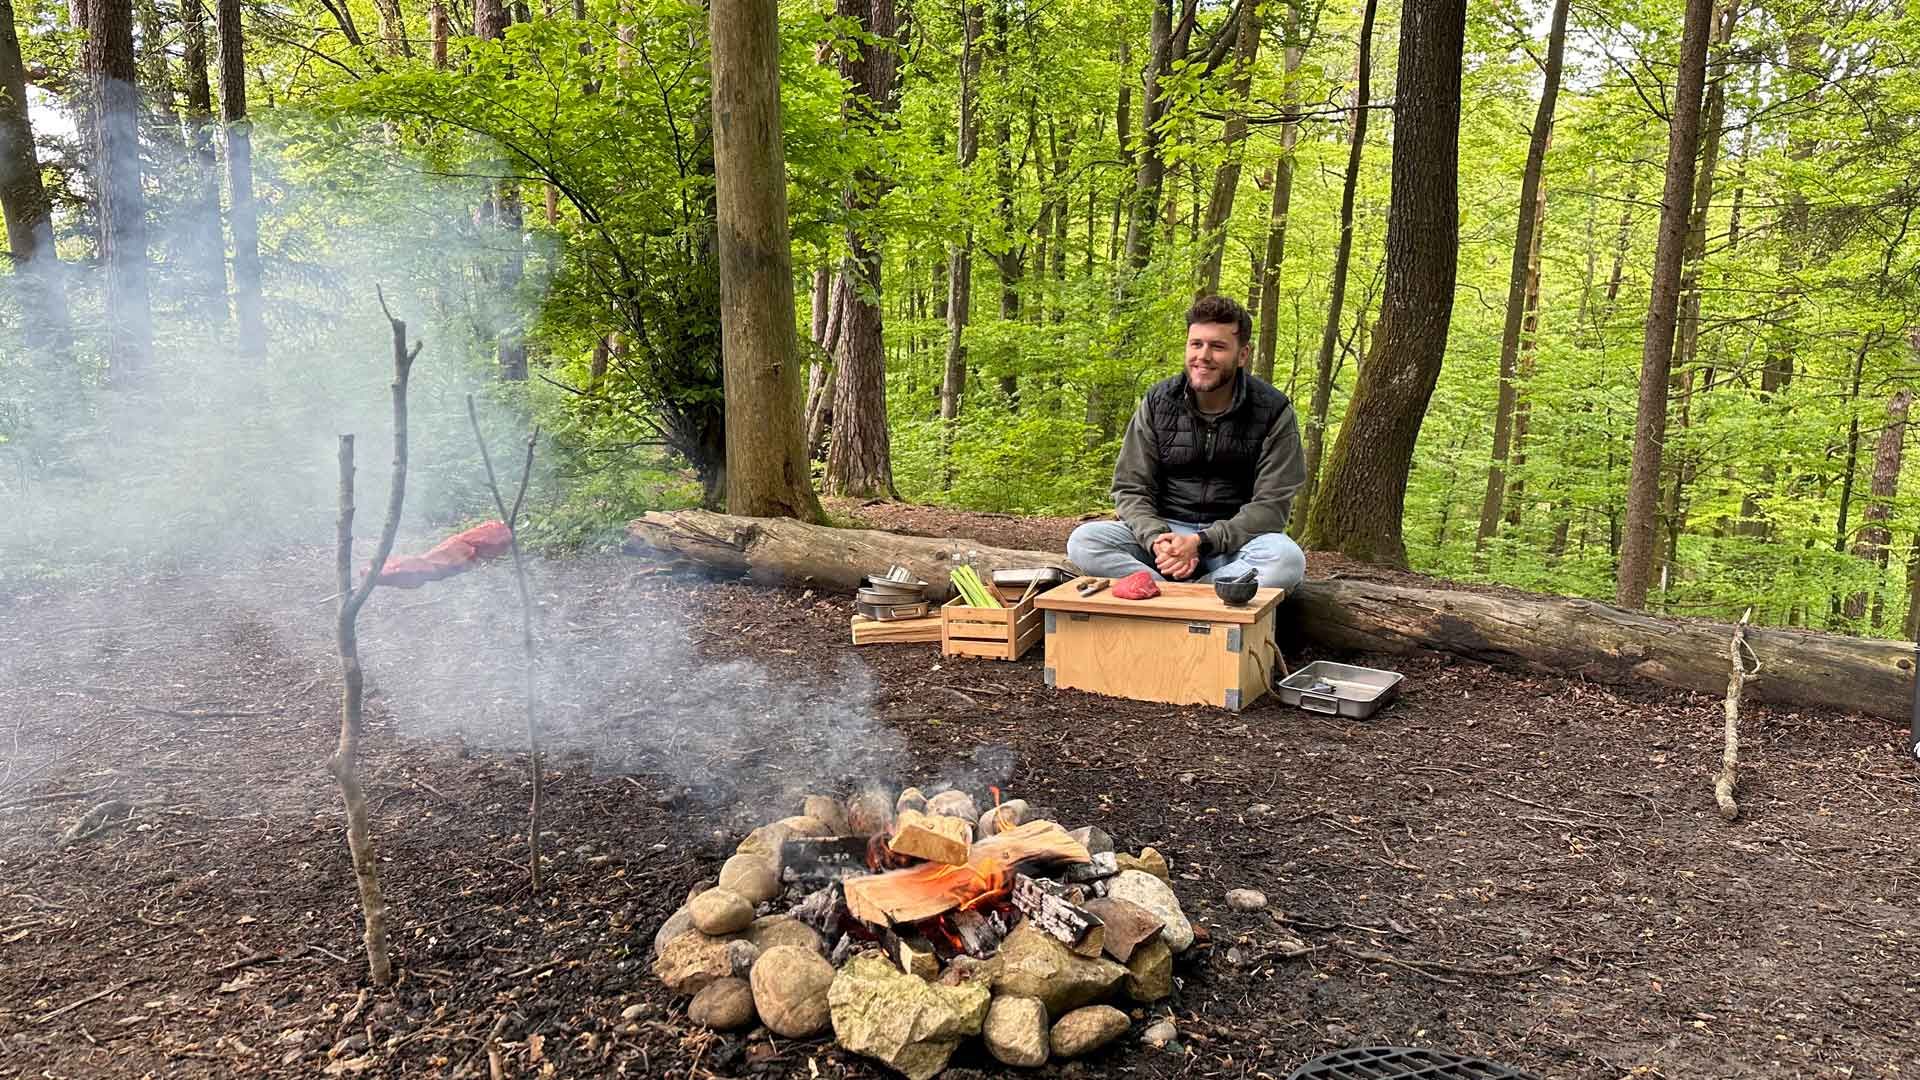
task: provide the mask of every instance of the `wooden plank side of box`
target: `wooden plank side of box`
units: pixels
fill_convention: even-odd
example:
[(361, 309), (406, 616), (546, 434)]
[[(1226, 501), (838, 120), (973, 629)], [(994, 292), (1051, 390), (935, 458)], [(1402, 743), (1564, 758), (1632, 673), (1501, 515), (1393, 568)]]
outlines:
[(850, 624), (851, 638), (854, 645), (892, 644), (897, 643), (938, 643), (941, 639), (941, 621), (938, 614), (898, 620), (875, 620), (859, 615), (852, 615)]
[[(1178, 704), (1230, 705), (1228, 690), (1241, 688), (1241, 655), (1228, 649), (1229, 631), (1240, 627), (1213, 623), (1091, 614), (1080, 617), (1064, 612), (1056, 614), (1052, 633), (1046, 634), (1046, 664), (1053, 687), (1078, 689), (1130, 699)], [(1247, 696), (1242, 690), (1238, 707), (1243, 707)]]

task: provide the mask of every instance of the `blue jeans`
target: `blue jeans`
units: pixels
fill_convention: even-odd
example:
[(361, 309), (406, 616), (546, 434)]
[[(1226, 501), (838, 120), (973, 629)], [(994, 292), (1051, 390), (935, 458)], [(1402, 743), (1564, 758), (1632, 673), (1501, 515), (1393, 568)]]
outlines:
[[(1293, 593), (1305, 575), (1305, 556), (1299, 545), (1283, 532), (1257, 534), (1236, 552), (1211, 552), (1202, 556), (1194, 582), (1238, 577), (1253, 569), (1260, 587), (1278, 587)], [(1144, 570), (1158, 580), (1168, 580), (1154, 567), (1152, 554), (1138, 544), (1130, 528), (1120, 521), (1094, 521), (1081, 524), (1071, 534), (1067, 547), (1069, 559), (1085, 574), (1116, 579)], [(1172, 533), (1190, 535), (1203, 531), (1199, 525), (1168, 521)]]

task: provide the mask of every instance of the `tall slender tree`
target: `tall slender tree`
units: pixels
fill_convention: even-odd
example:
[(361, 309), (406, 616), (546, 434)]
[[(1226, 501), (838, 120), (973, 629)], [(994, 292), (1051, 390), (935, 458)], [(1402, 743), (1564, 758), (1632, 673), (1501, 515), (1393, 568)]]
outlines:
[(1303, 50), (1298, 40), (1299, 22), (1295, 5), (1287, 2), (1284, 24), (1283, 82), (1281, 103), (1285, 114), (1281, 124), (1280, 155), (1274, 166), (1266, 243), (1260, 271), (1254, 278), (1259, 290), (1259, 321), (1255, 367), (1256, 375), (1269, 382), (1273, 380), (1278, 324), (1278, 289), (1285, 256), (1287, 231), (1290, 212), (1299, 124), (1295, 111), (1298, 75), (1301, 67)]
[(1242, 0), (1231, 75), (1228, 80), (1229, 112), (1224, 122), (1221, 143), (1224, 155), (1216, 170), (1202, 228), (1203, 251), (1200, 272), (1200, 295), (1218, 293), (1220, 285), (1221, 266), (1226, 244), (1226, 228), (1233, 209), (1243, 163), (1244, 146), (1248, 129), (1247, 109), (1262, 36), (1261, 0)]
[(0, 0), (0, 214), (4, 215), (12, 274), (22, 296), (27, 345), (51, 364), (65, 356), (70, 346), (70, 327), (61, 269), (54, 246), (51, 206), (38, 159), (25, 90), (25, 74), (12, 0)]
[[(1880, 432), (1875, 451), (1868, 506), (1863, 514), (1863, 524), (1853, 544), (1852, 554), (1873, 563), (1883, 574), (1888, 561), (1894, 503), (1898, 488), (1913, 391), (1902, 387), (1889, 398), (1886, 408), (1887, 422)], [(1882, 620), (1883, 602), (1880, 588), (1860, 592), (1850, 595), (1845, 605), (1845, 615), (1856, 620), (1868, 614), (1871, 599), (1872, 625), (1877, 630)]]
[(264, 322), (263, 269), (259, 251), (257, 202), (254, 197), (251, 128), (247, 113), (245, 48), (240, 0), (216, 0), (221, 115), (225, 128), (228, 181), (228, 219), (232, 245), (233, 291), (239, 353), (247, 359), (264, 359), (268, 342)]
[(794, 303), (780, 96), (778, 0), (713, 0), (710, 13), (712, 107), (726, 434), (725, 490), (728, 512), (752, 516), (788, 516), (816, 522), (822, 513), (811, 486), (798, 409), (800, 369), (795, 346)]
[[(496, 276), (487, 303), (487, 328), (494, 340), (497, 375), (502, 381), (517, 382), (526, 380), (528, 352), (524, 336), (513, 313), (517, 293), (524, 278), (525, 259), (523, 249), (524, 210), (517, 180), (503, 178), (496, 181), (483, 206), (482, 217), (495, 230), (503, 252), (493, 270)], [(489, 41), (502, 39), (510, 22), (510, 10), (502, 0), (474, 0), (475, 36)]]
[[(886, 403), (886, 357), (882, 309), (882, 238), (868, 217), (876, 208), (887, 180), (873, 167), (861, 168), (843, 201), (852, 223), (847, 232), (850, 277), (836, 367), (833, 437), (828, 452), (824, 480), (827, 492), (842, 495), (896, 497), (891, 466), (890, 435)], [(856, 20), (864, 34), (841, 55), (841, 72), (850, 82), (849, 117), (860, 126), (875, 128), (896, 110), (896, 21), (893, 0), (838, 0), (838, 14)]]
[(115, 382), (129, 380), (150, 362), (153, 341), (150, 301), (145, 198), (141, 182), (138, 75), (134, 46), (131, 0), (89, 0), (86, 53), (90, 92), (97, 109), (93, 167), (106, 287), (108, 378)]
[[(1366, 0), (1361, 22), (1349, 150), (1341, 197), (1339, 237), (1336, 246), (1326, 317), (1323, 326), (1305, 437), (1305, 483), (1295, 498), (1294, 511), (1300, 521), (1309, 520), (1319, 481), (1333, 383), (1335, 354), (1342, 322), (1353, 240), (1355, 200), (1371, 106), (1371, 45), (1377, 0)], [(1398, 156), (1396, 149), (1396, 181)]]
[(1561, 78), (1569, 0), (1556, 0), (1550, 25), (1541, 96), (1537, 107), (1523, 173), (1518, 218), (1510, 263), (1507, 300), (1499, 357), (1499, 378), (1492, 457), (1487, 476), (1476, 540), (1476, 548), (1495, 535), (1500, 523), (1506, 491), (1506, 470), (1515, 419), (1517, 392), (1515, 380), (1536, 232), (1540, 227), (1539, 215), (1541, 179), (1546, 152), (1550, 143)]
[(1668, 398), (1685, 238), (1689, 224), (1713, 6), (1711, 0), (1688, 0), (1672, 97), (1666, 170), (1643, 347), (1631, 470), (1615, 598), (1625, 608), (1644, 605), (1655, 567), (1657, 509), (1668, 406)]
[[(952, 439), (968, 378), (965, 336), (971, 313), (971, 285), (974, 238), (971, 225), (963, 226), (959, 239), (950, 245), (948, 287), (946, 302), (947, 336), (940, 396), (940, 415), (943, 422), (943, 458), (950, 458)], [(979, 138), (978, 97), (981, 57), (979, 44), (984, 14), (982, 3), (970, 2), (962, 6), (962, 44), (959, 68), (959, 90), (956, 163), (963, 179), (971, 170), (977, 158)], [(950, 459), (943, 465), (943, 488), (950, 488), (953, 474)]]
[(1392, 173), (1393, 198), (1387, 224), (1385, 282), (1372, 347), (1359, 371), (1342, 427), (1328, 464), (1323, 491), (1310, 510), (1306, 532), (1309, 546), (1400, 567), (1407, 563), (1401, 521), (1415, 444), (1440, 372), (1450, 324), (1458, 258), (1458, 148), (1466, 0), (1407, 0), (1403, 7), (1398, 57)]
[(192, 291), (204, 309), (224, 321), (228, 305), (224, 242), (221, 219), (220, 172), (214, 136), (213, 109), (205, 6), (202, 0), (181, 0), (184, 35), (183, 64), (185, 73), (187, 150), (192, 189), (183, 212), (183, 245)]

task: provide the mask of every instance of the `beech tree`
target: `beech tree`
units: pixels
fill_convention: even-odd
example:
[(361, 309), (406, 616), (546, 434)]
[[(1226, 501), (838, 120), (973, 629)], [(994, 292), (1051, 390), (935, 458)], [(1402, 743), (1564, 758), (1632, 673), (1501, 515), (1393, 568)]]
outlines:
[(93, 169), (102, 262), (105, 269), (105, 300), (109, 330), (106, 341), (108, 378), (115, 382), (128, 381), (150, 362), (153, 340), (147, 255), (146, 201), (141, 182), (138, 75), (133, 42), (133, 16), (130, 0), (90, 0), (87, 6), (86, 57), (90, 95), (97, 111), (93, 152)]
[(25, 92), (25, 70), (15, 24), (12, 0), (0, 0), (0, 214), (4, 214), (10, 260), (21, 292), (29, 347), (51, 353), (42, 359), (64, 356), (71, 343), (66, 300), (52, 232), (51, 204), (41, 174)]
[(1441, 369), (1451, 319), (1458, 261), (1458, 142), (1466, 0), (1409, 0), (1403, 7), (1399, 46), (1392, 173), (1394, 197), (1389, 211), (1385, 284), (1372, 349), (1361, 366), (1320, 494), (1311, 508), (1305, 532), (1308, 546), (1394, 566), (1407, 565), (1401, 518), (1415, 444)]
[(1643, 346), (1633, 450), (1615, 598), (1623, 607), (1643, 606), (1655, 567), (1656, 515), (1668, 405), (1668, 387), (1678, 312), (1683, 250), (1689, 224), (1713, 0), (1688, 0), (1673, 95), (1662, 206)]
[[(838, 344), (833, 411), (833, 431), (824, 478), (826, 491), (840, 495), (897, 497), (892, 475), (885, 375), (886, 350), (881, 302), (882, 239), (871, 221), (862, 221), (876, 208), (886, 181), (878, 170), (869, 165), (859, 170), (844, 201), (852, 223), (847, 232), (848, 280)], [(847, 45), (839, 66), (851, 85), (847, 109), (850, 120), (871, 129), (895, 110), (897, 24), (892, 0), (839, 0), (838, 14), (857, 21), (863, 36)]]
[(1552, 131), (1563, 63), (1569, 0), (1555, 0), (1543, 73), (1542, 92), (1531, 132), (1519, 199), (1518, 216), (1510, 264), (1505, 316), (1500, 345), (1498, 398), (1496, 404), (1492, 463), (1488, 471), (1476, 543), (1483, 543), (1497, 532), (1506, 492), (1506, 464), (1513, 436), (1517, 396), (1515, 377), (1531, 276), (1535, 267), (1536, 233), (1544, 223), (1540, 220), (1542, 171)]
[(216, 0), (222, 121), (225, 127), (228, 180), (228, 220), (232, 243), (233, 295), (240, 355), (257, 361), (266, 354), (262, 268), (258, 242), (258, 212), (253, 190), (251, 127), (247, 113), (245, 44), (239, 0)]
[(714, 0), (710, 13), (712, 100), (722, 348), (726, 399), (726, 501), (729, 512), (751, 516), (787, 516), (815, 522), (821, 518), (801, 440), (786, 172), (783, 150), (778, 50), (778, 5), (776, 0)]

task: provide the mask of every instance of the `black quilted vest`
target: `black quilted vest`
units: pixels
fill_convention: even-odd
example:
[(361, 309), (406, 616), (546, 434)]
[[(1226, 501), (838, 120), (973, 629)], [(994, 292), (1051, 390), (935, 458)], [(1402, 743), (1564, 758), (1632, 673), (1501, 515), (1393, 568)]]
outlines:
[(1263, 443), (1271, 429), (1291, 405), (1285, 394), (1243, 369), (1238, 373), (1233, 401), (1227, 412), (1215, 418), (1204, 418), (1193, 405), (1184, 372), (1153, 385), (1145, 398), (1156, 439), (1160, 476), (1156, 510), (1164, 519), (1202, 525), (1232, 517), (1252, 496)]

